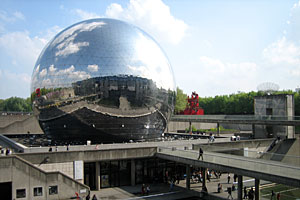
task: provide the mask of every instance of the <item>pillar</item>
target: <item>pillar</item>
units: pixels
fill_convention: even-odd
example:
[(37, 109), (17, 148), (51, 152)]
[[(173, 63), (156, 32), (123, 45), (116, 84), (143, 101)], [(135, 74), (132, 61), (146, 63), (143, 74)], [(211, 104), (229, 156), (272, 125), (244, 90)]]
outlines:
[(220, 125), (221, 124), (217, 123), (217, 134), (219, 137), (220, 133)]
[(259, 190), (260, 180), (259, 179), (255, 179), (255, 200), (259, 200)]
[(101, 181), (100, 170), (100, 162), (95, 162), (96, 173), (95, 177), (96, 179), (96, 190), (100, 190), (101, 186), (100, 179)]
[(135, 161), (133, 158), (131, 161), (131, 186), (135, 186)]
[(190, 189), (190, 185), (191, 171), (190, 165), (186, 165), (186, 188), (189, 189)]
[(203, 179), (202, 182), (202, 188), (207, 187), (206, 182), (207, 184), (207, 168), (201, 168), (202, 178)]
[(189, 125), (189, 133), (192, 134), (192, 122), (190, 120)]
[(238, 199), (240, 199), (238, 200), (243, 199), (243, 193), (242, 195), (243, 187), (243, 177), (240, 175), (238, 175)]

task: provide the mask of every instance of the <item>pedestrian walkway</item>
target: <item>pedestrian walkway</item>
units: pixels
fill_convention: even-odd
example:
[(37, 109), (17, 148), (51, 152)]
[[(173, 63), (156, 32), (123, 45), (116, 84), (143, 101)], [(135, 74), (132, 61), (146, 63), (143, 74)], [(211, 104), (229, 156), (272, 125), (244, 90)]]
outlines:
[[(300, 187), (300, 167), (290, 165), (276, 161), (264, 160), (259, 159), (226, 154), (213, 152), (204, 152), (203, 157), (205, 158), (200, 161), (197, 159), (200, 152), (196, 151), (175, 149), (173, 148), (159, 147), (158, 153), (155, 153), (157, 157), (162, 159), (174, 161), (185, 164), (197, 166), (199, 167), (219, 169), (220, 171), (233, 172), (243, 176), (250, 176), (259, 179), (265, 180), (295, 187)], [(282, 176), (282, 172), (284, 172), (284, 176)]]
[[(200, 199), (202, 187), (202, 183), (191, 182), (190, 190), (186, 190), (186, 180), (181, 180), (180, 183), (175, 185), (172, 191), (170, 191), (170, 185), (164, 183), (154, 184), (150, 184), (151, 192), (147, 195), (142, 195), (141, 192), (142, 185), (130, 186), (125, 186), (112, 188), (102, 189), (99, 191), (91, 191), (91, 197), (95, 194), (98, 200), (101, 199), (125, 199), (129, 200), (142, 199), (148, 199), (155, 200), (162, 199), (166, 200), (185, 199)], [(218, 179), (214, 177), (211, 178), (210, 182), (207, 183), (208, 194), (217, 198), (221, 200), (224, 199), (228, 199), (227, 187), (232, 187), (234, 174), (230, 174), (231, 178), (229, 185), (227, 178), (228, 174), (226, 172)], [(244, 177), (244, 185), (249, 188), (254, 186), (253, 179), (248, 177)], [(236, 189), (232, 193), (233, 199), (237, 199), (237, 185), (235, 182)], [(223, 189), (219, 194), (217, 191), (218, 182), (222, 184)], [(261, 197), (262, 200), (266, 199), (268, 198)]]

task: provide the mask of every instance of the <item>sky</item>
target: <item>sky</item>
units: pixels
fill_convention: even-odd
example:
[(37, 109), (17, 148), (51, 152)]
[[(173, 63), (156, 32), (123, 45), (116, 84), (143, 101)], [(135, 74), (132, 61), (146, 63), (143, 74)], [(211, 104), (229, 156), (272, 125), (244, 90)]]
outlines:
[(177, 87), (183, 90), (187, 95), (195, 91), (202, 97), (221, 95), (227, 95), (242, 92), (257, 91), (257, 87), (263, 83), (273, 83), (278, 85), (280, 90), (293, 90), (300, 86), (300, 0), (168, 0), (64, 0), (51, 0), (46, 1), (34, 0), (1, 0), (0, 15), (0, 100), (15, 96), (25, 98), (30, 97), (30, 87), (31, 77), (35, 63), (42, 50), (51, 39), (59, 32), (73, 24), (87, 19), (103, 17), (119, 19), (138, 26), (152, 36), (160, 45), (168, 57), (172, 67)]

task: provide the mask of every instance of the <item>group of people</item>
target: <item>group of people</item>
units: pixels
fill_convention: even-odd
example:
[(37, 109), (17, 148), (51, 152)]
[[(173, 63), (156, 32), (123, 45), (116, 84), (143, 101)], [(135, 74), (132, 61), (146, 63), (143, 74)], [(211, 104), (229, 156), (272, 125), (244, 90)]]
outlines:
[(11, 155), (12, 151), (8, 148), (1, 148), (3, 147), (0, 148), (1, 156), (10, 155)]
[(276, 200), (280, 200), (281, 195), (279, 191), (276, 196), (276, 194), (274, 191), (275, 190), (272, 190), (271, 195), (271, 200), (273, 200), (274, 199), (275, 200), (275, 195), (276, 197)]
[(146, 187), (145, 184), (142, 184), (141, 193), (141, 195), (149, 195), (150, 191), (150, 186), (149, 183)]
[[(53, 150), (52, 146), (50, 146), (48, 151), (50, 152), (54, 151)], [(66, 147), (66, 151), (69, 151), (70, 147), (70, 145), (67, 145)], [(58, 146), (55, 146), (55, 150), (57, 153), (58, 149)]]

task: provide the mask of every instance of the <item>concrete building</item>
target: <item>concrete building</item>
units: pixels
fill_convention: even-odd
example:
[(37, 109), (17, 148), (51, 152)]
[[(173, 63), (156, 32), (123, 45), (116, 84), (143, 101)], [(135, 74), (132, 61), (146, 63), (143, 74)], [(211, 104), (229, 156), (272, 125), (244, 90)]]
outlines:
[[(186, 178), (186, 187), (190, 189), (190, 178), (193, 170), (197, 170), (201, 167), (232, 173), (238, 173), (242, 181), (242, 176), (252, 177), (257, 180), (256, 187), (259, 187), (259, 179), (300, 187), (300, 182), (299, 163), (295, 163), (291, 164), (289, 160), (283, 159), (281, 163), (270, 158), (267, 160), (257, 158), (257, 152), (265, 152), (273, 141), (273, 139), (242, 141), (209, 144), (205, 141), (195, 140), (185, 140), (145, 143), (115, 144), (76, 146), (70, 146), (68, 150), (61, 145), (57, 152), (55, 147), (52, 152), (48, 151), (49, 147), (38, 147), (26, 149), (29, 153), (20, 153), (6, 156), (0, 155), (0, 188), (3, 199), (15, 199), (19, 200), (32, 199), (69, 199), (76, 196), (76, 193), (83, 198), (89, 193), (89, 190), (101, 190), (105, 188), (115, 187), (140, 185), (144, 183), (151, 184), (163, 183), (170, 180), (174, 177), (178, 177), (182, 180)], [(241, 150), (244, 154), (247, 150), (247, 155), (241, 156), (237, 154), (232, 156), (232, 152), (225, 152), (231, 149)], [(204, 150), (204, 160), (198, 160), (198, 148), (200, 144)], [(297, 148), (298, 142), (294, 140), (290, 145), (290, 149)], [(285, 172), (285, 176), (280, 176), (283, 169)], [(280, 147), (284, 143), (278, 143)]]
[[(254, 98), (254, 111), (255, 115), (259, 118), (275, 118), (280, 119), (278, 118), (288, 119), (294, 117), (294, 112), (295, 108), (294, 101), (294, 96), (289, 94), (280, 94), (278, 95), (272, 95), (258, 96)], [(295, 126), (287, 126), (265, 125), (254, 125), (254, 137), (257, 138), (279, 137), (284, 138), (295, 138)]]

